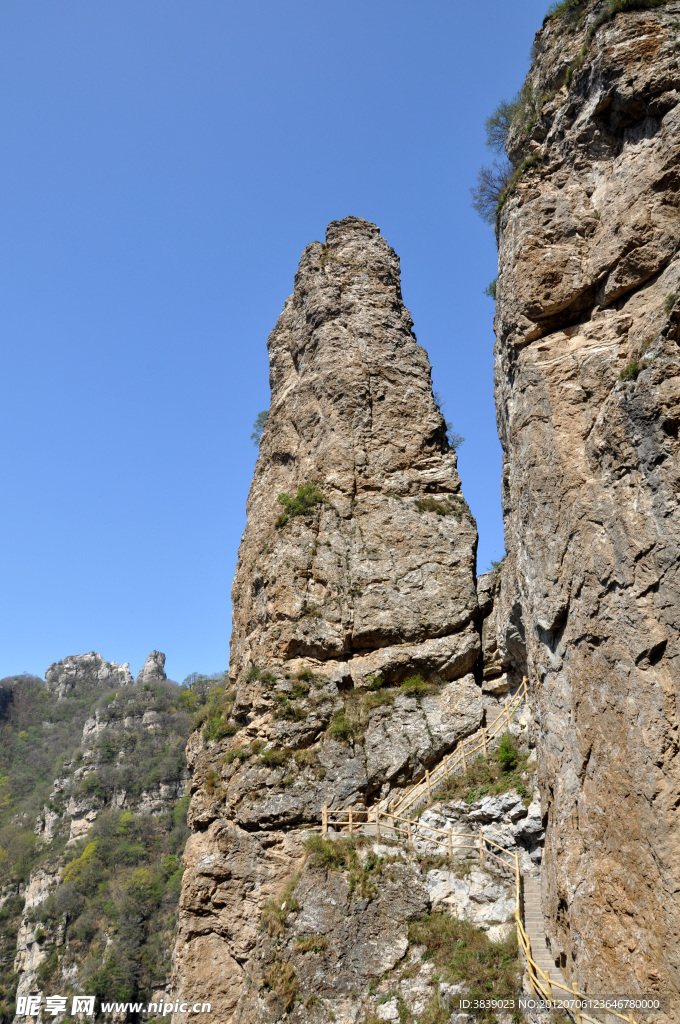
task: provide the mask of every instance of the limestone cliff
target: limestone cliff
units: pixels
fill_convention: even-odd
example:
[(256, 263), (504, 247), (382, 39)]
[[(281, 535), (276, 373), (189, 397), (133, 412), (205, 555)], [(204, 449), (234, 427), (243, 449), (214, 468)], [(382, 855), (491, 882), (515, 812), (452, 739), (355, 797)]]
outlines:
[[(480, 725), (485, 710), (474, 671), (480, 651), (475, 574), (476, 527), (461, 492), (454, 451), (448, 445), (444, 420), (434, 400), (428, 357), (418, 344), (401, 297), (398, 258), (371, 223), (350, 217), (329, 225), (325, 243), (312, 242), (302, 255), (294, 289), (269, 339), (271, 401), (247, 506), (248, 518), (234, 581), (230, 689), (225, 695), (221, 721), (213, 720), (188, 744), (193, 787), (179, 936), (175, 957), (176, 990), (187, 999), (211, 997), (220, 1020), (251, 1020), (247, 993), (264, 984), (256, 948), (263, 906), (278, 896), (304, 858), (298, 826), (319, 822), (322, 808), (362, 807), (410, 780)], [(372, 944), (382, 928), (392, 936), (378, 965), (368, 963), (360, 970), (381, 973), (404, 952), (410, 903), (395, 905), (390, 896), (372, 909), (372, 932), (354, 938)]]
[(503, 496), (507, 550), (516, 576), (529, 665), (539, 711), (539, 773), (547, 831), (543, 892), (553, 951), (569, 977), (589, 992), (662, 992), (680, 1001), (680, 763), (678, 737), (680, 595), (679, 591), (680, 261), (680, 137), (679, 3), (565, 3), (536, 36), (535, 57), (523, 95), (532, 109), (512, 130), (506, 144), (517, 170), (498, 217), (499, 267), (496, 321), (496, 383), (499, 430), (504, 451)]

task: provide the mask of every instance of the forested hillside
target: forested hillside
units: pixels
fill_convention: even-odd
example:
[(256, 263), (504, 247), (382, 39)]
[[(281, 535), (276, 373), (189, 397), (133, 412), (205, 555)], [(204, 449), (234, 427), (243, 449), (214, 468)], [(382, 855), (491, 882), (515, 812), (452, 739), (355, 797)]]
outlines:
[(182, 872), (182, 854), (187, 835), (185, 740), (204, 714), (219, 677), (192, 676), (181, 686), (164, 678), (163, 656), (154, 651), (135, 683), (127, 667), (105, 662), (98, 654), (83, 655), (49, 667), (45, 680), (26, 675), (0, 680), (0, 1017), (11, 1020), (17, 994), (84, 994), (119, 1000), (148, 999), (167, 984)]

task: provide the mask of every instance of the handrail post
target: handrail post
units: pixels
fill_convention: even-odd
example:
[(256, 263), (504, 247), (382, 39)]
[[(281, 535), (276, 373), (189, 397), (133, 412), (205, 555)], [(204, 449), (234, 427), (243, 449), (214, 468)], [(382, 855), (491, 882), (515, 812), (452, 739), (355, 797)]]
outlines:
[(484, 846), (484, 839), (482, 829), (480, 825), (479, 834), (479, 848), (480, 860), (482, 867), (485, 865)]
[(453, 859), (453, 852), (452, 831), (449, 827), (448, 836), (448, 842), (449, 856)]
[(487, 755), (486, 731), (485, 727), (482, 727), (482, 737), (483, 751), (485, 758)]
[(380, 828), (380, 811), (379, 807), (376, 807), (375, 817), (376, 827), (376, 836), (379, 841), (381, 837)]
[(328, 809), (327, 805), (323, 805), (322, 812), (322, 833), (327, 835), (328, 829)]
[(573, 1011), (575, 1015), (576, 1019), (576, 1024), (582, 1024), (582, 1016), (580, 1012), (579, 1005), (578, 989), (575, 980), (572, 983), (572, 989), (575, 998), (574, 1003), (574, 1007)]
[(511, 718), (510, 714), (507, 697), (504, 702), (505, 704), (505, 714), (507, 726), (509, 728)]
[(553, 996), (552, 987), (550, 978), (550, 974), (549, 970), (545, 970), (545, 974), (546, 988), (548, 1000), (552, 1002)]
[(465, 754), (464, 745), (464, 740), (460, 745), (461, 758), (462, 760), (463, 773), (465, 773), (467, 769), (466, 766)]
[(430, 775), (429, 770), (426, 769), (425, 777), (428, 795), (428, 800), (432, 799), (430, 780)]
[(350, 835), (353, 833), (353, 805), (350, 805), (348, 809), (348, 831)]

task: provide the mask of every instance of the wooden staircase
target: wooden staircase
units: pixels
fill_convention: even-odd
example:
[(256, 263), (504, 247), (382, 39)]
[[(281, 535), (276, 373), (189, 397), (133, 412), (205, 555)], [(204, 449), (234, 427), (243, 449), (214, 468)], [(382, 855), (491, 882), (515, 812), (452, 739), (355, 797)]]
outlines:
[(540, 876), (523, 875), (523, 916), (525, 928), (531, 943), (533, 958), (541, 969), (556, 976), (560, 973), (553, 959), (547, 942), (541, 898), (541, 883)]

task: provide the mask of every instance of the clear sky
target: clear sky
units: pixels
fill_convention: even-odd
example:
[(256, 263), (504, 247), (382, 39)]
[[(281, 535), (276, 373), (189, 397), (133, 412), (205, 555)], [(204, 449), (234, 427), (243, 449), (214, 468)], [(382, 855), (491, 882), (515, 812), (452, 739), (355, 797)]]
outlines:
[(230, 591), (256, 452), (249, 438), (255, 415), (269, 404), (266, 340), (287, 295), (304, 245), (323, 236), (327, 222), (351, 214), (375, 221), (401, 258), (403, 293), (455, 430), (465, 435), (458, 466), (480, 533), (478, 572), (504, 551), (499, 493), (501, 460), (493, 407), (492, 302), (482, 291), (497, 274), (494, 232), (471, 210), (469, 189), (485, 159), (484, 121), (500, 100), (514, 95), (526, 74), (530, 47), (549, 0), (248, 0), (4, 0), (0, 7), (0, 161), (2, 358), (0, 415), (2, 444), (0, 676), (26, 671), (38, 674), (64, 656), (97, 649), (107, 660), (129, 661), (135, 674), (151, 648), (166, 651), (168, 675), (180, 681), (191, 671), (214, 672), (227, 666), (230, 625)]

